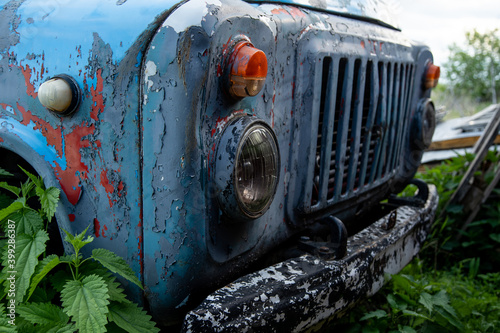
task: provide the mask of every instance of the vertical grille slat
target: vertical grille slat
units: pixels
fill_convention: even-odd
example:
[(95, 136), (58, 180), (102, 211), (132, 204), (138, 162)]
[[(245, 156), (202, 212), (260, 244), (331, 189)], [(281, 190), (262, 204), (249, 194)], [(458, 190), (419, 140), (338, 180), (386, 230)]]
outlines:
[(367, 169), (368, 163), (372, 164), (374, 157), (374, 144), (376, 144), (377, 138), (377, 127), (374, 127), (375, 121), (376, 111), (378, 103), (379, 89), (378, 80), (379, 82), (378, 71), (374, 67), (372, 61), (368, 61), (367, 66), (366, 82), (364, 95), (364, 112), (367, 112), (366, 122), (362, 126), (364, 141), (361, 162), (360, 175), (358, 184), (358, 188), (368, 184), (367, 179), (369, 179), (369, 174), (367, 178)]
[(351, 105), (352, 93), (352, 89), (351, 89), (354, 76), (354, 67), (352, 61), (345, 60), (345, 72), (344, 79), (342, 83), (342, 90), (340, 108), (335, 110), (339, 117), (336, 145), (336, 162), (335, 166), (337, 167), (335, 175), (334, 197), (339, 197), (342, 191), (344, 184), (344, 174), (348, 165), (348, 159), (350, 152), (348, 149), (348, 140), (350, 117), (349, 106)]
[(375, 162), (375, 169), (370, 179), (370, 183), (373, 183), (375, 179), (380, 179), (382, 174), (385, 156), (385, 147), (387, 143), (388, 137), (387, 105), (390, 98), (389, 94), (388, 75), (388, 65), (385, 63), (380, 63), (379, 68), (382, 73), (382, 79), (380, 83), (381, 90), (380, 99), (380, 111), (379, 109), (380, 116), (381, 136), (380, 141), (376, 155)]
[(353, 191), (355, 184), (356, 178), (359, 178), (359, 165), (358, 165), (361, 142), (361, 129), (363, 114), (363, 103), (366, 74), (366, 63), (361, 61), (360, 59), (355, 60), (354, 73), (354, 80), (352, 97), (350, 123), (350, 136), (348, 139), (350, 143), (350, 157), (348, 165), (347, 179), (346, 186), (343, 187), (342, 194)]
[(318, 66), (321, 76), (321, 91), (319, 117), (317, 130), (318, 134), (314, 159), (315, 164), (310, 205), (312, 211), (321, 209), (370, 189), (389, 179), (399, 167), (399, 158), (404, 141), (404, 134), (408, 124), (408, 116), (415, 72), (414, 64), (410, 63), (334, 55), (322, 58), (322, 66)]

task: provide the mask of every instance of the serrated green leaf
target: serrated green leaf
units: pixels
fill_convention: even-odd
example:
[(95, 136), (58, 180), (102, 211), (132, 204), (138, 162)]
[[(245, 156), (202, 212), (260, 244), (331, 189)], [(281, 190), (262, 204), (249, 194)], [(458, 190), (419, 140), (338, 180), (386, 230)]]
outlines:
[(429, 294), (424, 292), (420, 295), (419, 302), (421, 304), (430, 312), (432, 312), (433, 308), (433, 306), (432, 295)]
[(436, 309), (435, 309), (441, 316), (447, 320), (449, 324), (450, 324), (456, 328), (460, 331), (463, 331), (464, 328), (461, 322), (457, 319), (455, 315), (451, 314), (447, 311), (441, 308), (436, 307)]
[(75, 323), (76, 329), (82, 332), (106, 332), (105, 326), (107, 322), (107, 317), (109, 300), (108, 290), (105, 281), (100, 277), (96, 275), (91, 275), (86, 277), (82, 281), (72, 280), (67, 282), (64, 287), (61, 293), (62, 304), (64, 310), (72, 319)]
[(439, 305), (440, 306), (445, 307), (449, 306), (449, 298), (446, 291), (445, 290), (441, 290), (436, 294), (432, 296), (432, 301), (435, 305)]
[(74, 324), (70, 323), (69, 324), (62, 326), (58, 326), (50, 329), (45, 332), (46, 333), (72, 333), (76, 332), (76, 328), (75, 328)]
[(45, 258), (41, 261), (39, 263), (36, 268), (36, 271), (31, 282), (30, 289), (28, 293), (27, 300), (31, 297), (37, 286), (48, 273), (55, 267), (60, 263), (59, 257), (56, 255), (50, 255)]
[(120, 288), (120, 283), (116, 281), (115, 276), (111, 272), (96, 261), (85, 261), (81, 267), (82, 274), (86, 275), (95, 274), (102, 277), (105, 281), (108, 287), (108, 292), (110, 296), (110, 301), (125, 302), (130, 302), (126, 297), (122, 288)]
[(411, 327), (407, 326), (402, 326), (404, 327), (399, 327), (399, 332), (404, 333), (415, 333), (418, 332)]
[(74, 236), (70, 233), (63, 229), (62, 230), (66, 233), (67, 237), (64, 239), (68, 242), (74, 246), (75, 252), (79, 252), (80, 249), (87, 244), (91, 243), (93, 241), (93, 237), (89, 236), (85, 240), (83, 239), (89, 227), (87, 227), (83, 232)]
[(112, 272), (118, 274), (138, 286), (142, 289), (141, 283), (137, 277), (134, 272), (126, 262), (125, 260), (109, 250), (100, 248), (101, 249), (93, 249), (91, 257), (96, 260)]
[(10, 177), (14, 176), (13, 174), (0, 167), (0, 176), (6, 177)]
[(17, 201), (16, 201), (12, 203), (7, 207), (1, 210), (0, 211), (0, 221), (1, 221), (5, 220), (8, 216), (23, 208), (24, 206), (21, 202)]
[[(8, 271), (15, 271), (16, 281), (15, 283), (16, 287), (16, 301), (20, 303), (29, 287), (30, 280), (38, 263), (38, 256), (45, 251), (46, 246), (45, 244), (49, 238), (48, 234), (43, 230), (39, 230), (34, 236), (32, 235), (21, 234), (16, 237), (15, 252), (15, 268), (8, 265), (4, 267), (4, 274)], [(4, 282), (6, 292), (9, 288), (9, 281)], [(7, 263), (7, 253), (4, 253), (3, 258), (4, 263)]]
[(397, 295), (389, 294), (386, 299), (387, 299), (388, 302), (392, 309), (401, 311), (402, 310), (406, 309), (408, 307), (407, 300), (402, 299), (401, 295)]
[(27, 181), (22, 184), (21, 185), (21, 192), (23, 197), (25, 198), (29, 198), (33, 195), (32, 194), (33, 189), (34, 191), (35, 185), (29, 178)]
[(108, 316), (110, 320), (117, 324), (121, 328), (129, 333), (147, 333), (151, 332), (158, 333), (160, 330), (155, 326), (155, 322), (153, 322), (148, 314), (134, 303), (127, 303), (111, 302), (109, 306), (109, 312)]
[(65, 326), (68, 322), (69, 318), (67, 314), (58, 306), (53, 304), (47, 303), (25, 303), (17, 306), (16, 310), (22, 317), (32, 323), (32, 324), (47, 325), (51, 327)]
[(42, 188), (44, 187), (42, 178), (40, 177), (38, 177), (32, 174), (23, 168), (19, 166), (20, 169), (29, 177), (32, 182), (36, 187), (40, 187)]
[(15, 221), (16, 229), (16, 235), (24, 234), (33, 235), (40, 230), (44, 229), (44, 222), (42, 218), (38, 212), (30, 208), (23, 208), (8, 216), (9, 220)]
[(46, 215), (49, 222), (54, 215), (58, 205), (60, 190), (54, 187), (51, 187), (46, 190), (40, 187), (36, 187), (36, 193), (39, 198), (43, 211)]
[(3, 316), (0, 316), (0, 332), (5, 333), (17, 333), (16, 326), (11, 325), (8, 318)]
[(19, 196), (21, 192), (21, 189), (15, 186), (10, 185), (6, 182), (0, 182), (0, 188), (2, 188), (13, 193), (17, 196)]
[(110, 296), (110, 301), (114, 301), (122, 303), (128, 303), (132, 302), (128, 300), (124, 292), (124, 289), (120, 288), (120, 283), (114, 280), (114, 277), (110, 276), (109, 280), (105, 278), (108, 288), (108, 292)]
[(382, 318), (387, 317), (387, 315), (386, 311), (382, 310), (375, 310), (364, 315), (360, 320), (361, 321), (367, 320), (372, 318), (376, 318), (378, 319)]
[(41, 328), (35, 327), (35, 325), (26, 320), (22, 317), (17, 315), (16, 320), (16, 327), (19, 333), (39, 333)]
[(426, 316), (421, 314), (414, 311), (408, 310), (404, 310), (402, 311), (403, 315), (415, 317), (420, 318), (427, 320), (432, 321), (429, 317)]

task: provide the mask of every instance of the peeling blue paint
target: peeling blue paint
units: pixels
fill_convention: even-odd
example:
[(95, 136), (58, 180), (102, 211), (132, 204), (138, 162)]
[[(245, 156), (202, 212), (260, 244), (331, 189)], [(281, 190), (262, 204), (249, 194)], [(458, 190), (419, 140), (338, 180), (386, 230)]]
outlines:
[(41, 132), (34, 130), (35, 124), (32, 122), (25, 126), (20, 123), (16, 120), (8, 117), (6, 121), (4, 117), (0, 115), (0, 126), (5, 130), (17, 136), (41, 156), (44, 156), (45, 161), (49, 162), (52, 167), (60, 166), (62, 170), (66, 170), (66, 158), (63, 154), (61, 158), (53, 145), (49, 145), (45, 136)]

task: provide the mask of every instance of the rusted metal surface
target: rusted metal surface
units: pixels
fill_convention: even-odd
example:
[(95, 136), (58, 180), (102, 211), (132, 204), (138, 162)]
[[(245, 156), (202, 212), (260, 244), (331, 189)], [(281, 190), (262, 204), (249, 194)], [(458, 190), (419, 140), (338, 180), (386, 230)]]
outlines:
[(347, 245), (347, 256), (340, 260), (324, 261), (316, 256), (306, 255), (285, 261), (240, 278), (208, 296), (201, 305), (187, 314), (183, 328), (183, 332), (284, 332), (301, 332), (353, 306), (357, 299), (374, 295), (384, 283), (389, 275), (397, 272), (408, 263), (418, 252), (433, 219), (438, 200), (436, 189), (432, 185), (429, 190), (429, 195), (423, 207), (414, 207), (404, 206), (397, 208), (397, 220), (390, 230), (383, 226), (389, 223), (392, 214), (387, 215), (359, 233), (349, 238)]
[[(14, 152), (33, 166), (49, 186), (59, 187), (63, 194), (56, 215), (59, 227), (76, 234), (89, 226), (96, 239), (91, 245), (112, 250), (129, 262), (145, 285), (145, 292), (127, 286), (130, 296), (148, 305), (156, 320), (164, 324), (175, 323), (211, 291), (240, 276), (246, 268), (321, 219), (336, 216), (344, 221), (348, 229), (356, 224), (357, 218), (392, 192), (397, 192), (414, 174), (422, 153), (411, 141), (410, 128), (419, 127), (417, 101), (430, 97), (430, 90), (422, 88), (423, 73), (432, 56), (427, 47), (413, 43), (395, 29), (345, 16), (340, 16), (317, 9), (265, 3), (259, 4), (225, 0), (150, 1), (145, 5), (130, 1), (79, 1), (50, 3), (30, 0), (1, 2), (0, 21), (0, 148)], [(230, 161), (235, 149), (218, 149), (224, 131), (239, 118), (255, 118), (272, 130), (279, 148), (278, 182), (274, 198), (262, 215), (250, 218), (226, 213), (215, 181), (217, 160)], [(268, 70), (264, 87), (256, 96), (235, 99), (224, 89), (224, 68), (233, 44), (243, 36), (267, 56)], [(38, 89), (45, 80), (61, 74), (72, 76), (83, 94), (77, 111), (61, 117), (44, 108), (37, 99)], [(326, 74), (325, 59), (333, 64), (345, 62), (345, 87), (335, 99), (336, 89), (321, 81), (340, 82)], [(313, 204), (313, 189), (319, 184), (327, 199)], [(336, 142), (339, 154), (332, 159), (334, 125), (342, 129)], [(323, 166), (315, 178), (315, 168), (318, 155)], [(329, 139), (318, 145), (319, 132)], [(328, 176), (335, 168), (335, 177)]]

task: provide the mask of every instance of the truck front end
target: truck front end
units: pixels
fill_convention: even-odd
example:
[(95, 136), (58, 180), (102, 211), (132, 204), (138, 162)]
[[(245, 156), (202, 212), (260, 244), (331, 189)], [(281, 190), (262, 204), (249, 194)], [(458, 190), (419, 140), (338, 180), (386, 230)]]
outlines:
[[(0, 144), (2, 151), (30, 163), (48, 185), (61, 187), (63, 193), (57, 216), (59, 226), (75, 234), (92, 225), (97, 247), (110, 248), (129, 262), (144, 283), (144, 292), (129, 286), (128, 293), (148, 306), (155, 319), (165, 325), (184, 323), (185, 331), (257, 329), (264, 327), (280, 327), (299, 332), (347, 308), (360, 298), (374, 294), (384, 283), (384, 275), (398, 272), (418, 252), (437, 206), (435, 188), (419, 183), (419, 195), (411, 200), (379, 202), (401, 191), (412, 179), (435, 126), (431, 90), (440, 74), (427, 47), (412, 42), (389, 23), (385, 12), (369, 1), (362, 6), (306, 2), (189, 1), (176, 3), (153, 1), (145, 9), (131, 2), (68, 4), (42, 15), (34, 10), (40, 2), (8, 2), (1, 13), (10, 26), (2, 29), (0, 87)], [(68, 102), (48, 98), (60, 83), (69, 85)]]

